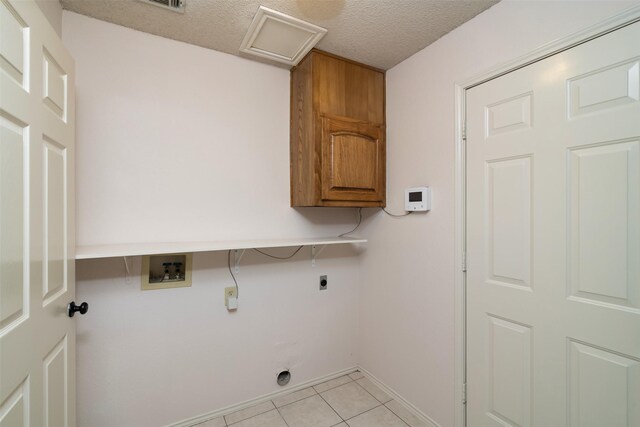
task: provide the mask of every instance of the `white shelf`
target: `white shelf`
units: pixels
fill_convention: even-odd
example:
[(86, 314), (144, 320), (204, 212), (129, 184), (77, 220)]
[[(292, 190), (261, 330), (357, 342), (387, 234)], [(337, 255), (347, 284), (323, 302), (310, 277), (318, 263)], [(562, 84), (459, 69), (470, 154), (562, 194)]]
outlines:
[(299, 246), (318, 246), (344, 244), (367, 243), (366, 239), (343, 237), (333, 237), (331, 238), (267, 239), (261, 240), (231, 241), (191, 242), (145, 243), (77, 246), (76, 251), (76, 259), (89, 259), (134, 256), (173, 253), (205, 252), (212, 251), (237, 250)]

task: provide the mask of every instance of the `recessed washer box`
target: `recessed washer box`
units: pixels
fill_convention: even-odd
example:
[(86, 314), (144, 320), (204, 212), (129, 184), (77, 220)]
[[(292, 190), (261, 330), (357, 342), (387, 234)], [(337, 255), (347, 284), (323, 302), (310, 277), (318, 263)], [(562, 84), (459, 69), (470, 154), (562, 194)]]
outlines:
[(142, 257), (141, 290), (150, 290), (171, 288), (184, 287), (190, 287), (192, 283), (192, 253), (183, 253), (181, 254), (172, 254), (148, 255)]

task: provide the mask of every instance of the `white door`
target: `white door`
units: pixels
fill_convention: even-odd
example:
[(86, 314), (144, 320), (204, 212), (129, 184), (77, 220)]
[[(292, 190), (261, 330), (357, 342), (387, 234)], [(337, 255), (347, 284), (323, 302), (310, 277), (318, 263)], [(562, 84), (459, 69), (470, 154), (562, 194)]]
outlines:
[(591, 427), (640, 426), (640, 23), (636, 23), (476, 87), (467, 91), (467, 393), (467, 421), (469, 426), (572, 426)]
[(74, 62), (33, 0), (10, 1), (0, 0), (0, 427), (39, 426), (62, 427), (75, 425), (75, 321), (67, 316), (67, 304), (75, 297), (74, 256)]

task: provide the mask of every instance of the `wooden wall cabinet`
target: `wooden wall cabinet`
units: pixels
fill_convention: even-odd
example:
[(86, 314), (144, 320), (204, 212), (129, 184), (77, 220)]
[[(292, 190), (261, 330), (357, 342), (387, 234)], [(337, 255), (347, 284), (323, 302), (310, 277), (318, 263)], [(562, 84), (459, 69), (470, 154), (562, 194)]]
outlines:
[(385, 97), (385, 75), (382, 71), (317, 50), (312, 50), (291, 72), (291, 119), (290, 142), (291, 184), (291, 206), (325, 206), (366, 207), (385, 206), (386, 198)]

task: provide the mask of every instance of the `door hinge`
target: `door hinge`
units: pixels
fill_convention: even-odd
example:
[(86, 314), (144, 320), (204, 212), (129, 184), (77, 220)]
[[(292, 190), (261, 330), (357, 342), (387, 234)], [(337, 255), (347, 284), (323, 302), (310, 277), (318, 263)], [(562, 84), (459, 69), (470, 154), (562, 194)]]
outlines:
[(467, 270), (467, 258), (466, 251), (464, 251), (462, 255), (462, 263), (461, 268), (462, 266), (462, 272), (466, 272)]
[(462, 403), (465, 404), (467, 403), (467, 384), (465, 383), (463, 383), (462, 390)]
[(462, 140), (465, 141), (467, 140), (467, 130), (466, 121), (467, 120), (463, 121), (461, 131)]

